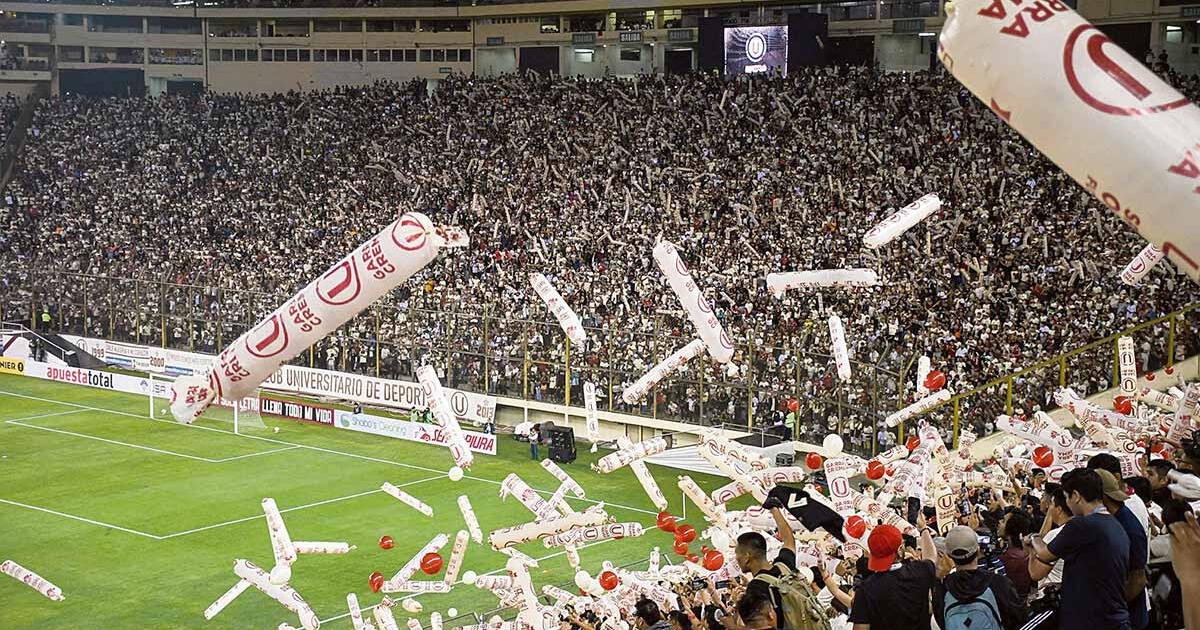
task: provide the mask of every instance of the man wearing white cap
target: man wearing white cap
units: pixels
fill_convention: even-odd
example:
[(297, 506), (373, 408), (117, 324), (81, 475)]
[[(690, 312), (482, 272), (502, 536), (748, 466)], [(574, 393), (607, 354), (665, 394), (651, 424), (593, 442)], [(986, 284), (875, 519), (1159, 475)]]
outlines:
[(955, 526), (945, 536), (946, 553), (955, 564), (955, 569), (935, 588), (933, 601), (934, 614), (939, 627), (945, 630), (964, 628), (979, 630), (990, 628), (1013, 630), (1020, 628), (1027, 618), (1027, 609), (1011, 581), (1007, 577), (979, 568), (980, 548), (977, 533), (968, 526)]

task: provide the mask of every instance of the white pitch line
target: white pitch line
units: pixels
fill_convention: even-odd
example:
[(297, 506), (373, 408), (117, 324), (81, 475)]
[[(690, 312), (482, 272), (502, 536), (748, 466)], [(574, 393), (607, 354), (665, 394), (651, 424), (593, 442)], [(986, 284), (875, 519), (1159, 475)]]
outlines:
[[(209, 431), (250, 439), (302, 448), (310, 450), (397, 466), (434, 473), (444, 473), (444, 470), (437, 469), (325, 448), (259, 436), (246, 435), (223, 429), (198, 425), (182, 425), (174, 421), (155, 418), (145, 415), (83, 405), (0, 390), (0, 395), (8, 395), (21, 398), (75, 407), (81, 409), (110, 413), (135, 418), (167, 423), (176, 426)], [(657, 515), (656, 511), (589, 499), (571, 499), (592, 504), (605, 503), (606, 506), (640, 513)], [(467, 475), (463, 478), (502, 486), (501, 481)], [(537, 493), (547, 496), (553, 496), (555, 490), (543, 490), (534, 488)]]
[(220, 463), (264, 455), (288, 451), (300, 448), (300, 446), (290, 446), (288, 447), (274, 449), (266, 451), (230, 457), (212, 460), (215, 463)]
[[(265, 518), (264, 513), (254, 516), (246, 517), (166, 535), (159, 537), (163, 539), (169, 539), (240, 523)], [(347, 500), (381, 492), (379, 488), (371, 490), (344, 496), (279, 510), (281, 514)], [(404, 487), (438, 479), (446, 478), (445, 474), (399, 484), (395, 487)]]
[(61, 512), (41, 507), (4, 499), (0, 499), (0, 503), (11, 505), (28, 509), (47, 513), (66, 518), (125, 532), (161, 541), (163, 537), (90, 519)]
[(65, 411), (52, 413), (42, 414), (14, 419), (6, 421), (7, 422), (27, 421), (42, 418), (59, 416), (80, 413), (86, 410), (80, 409), (75, 410)]
[(98, 441), (106, 443), (168, 455), (209, 463), (217, 463), (217, 460), (196, 456), (140, 445), (133, 444), (79, 433), (24, 423), (16, 420), (10, 420), (5, 423), (17, 426)]

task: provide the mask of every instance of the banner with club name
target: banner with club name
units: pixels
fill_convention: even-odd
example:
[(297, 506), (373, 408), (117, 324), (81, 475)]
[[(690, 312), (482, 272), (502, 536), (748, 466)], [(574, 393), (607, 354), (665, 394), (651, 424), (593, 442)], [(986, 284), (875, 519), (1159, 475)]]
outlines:
[[(363, 404), (403, 409), (424, 409), (428, 407), (422, 388), (418, 382), (401, 381), (285, 364), (260, 386), (266, 390), (357, 401)], [(69, 335), (62, 335), (68, 341), (109, 364), (127, 369), (165, 374), (171, 376), (190, 375), (205, 370), (211, 365), (212, 355)], [(481, 425), (494, 422), (497, 399), (491, 396), (447, 388), (445, 390), (453, 411), (460, 421)]]

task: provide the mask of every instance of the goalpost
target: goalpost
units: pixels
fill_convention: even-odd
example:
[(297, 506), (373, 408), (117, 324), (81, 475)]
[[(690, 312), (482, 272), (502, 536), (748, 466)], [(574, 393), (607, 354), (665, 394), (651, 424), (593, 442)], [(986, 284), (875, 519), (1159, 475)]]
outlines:
[[(264, 433), (268, 430), (262, 419), (260, 412), (260, 390), (256, 389), (253, 393), (238, 401), (230, 401), (219, 398), (195, 420), (204, 424), (214, 423), (232, 425), (234, 433)], [(169, 409), (171, 397), (171, 387), (175, 377), (150, 373), (148, 377), (149, 387), (149, 417), (156, 419), (175, 420)]]

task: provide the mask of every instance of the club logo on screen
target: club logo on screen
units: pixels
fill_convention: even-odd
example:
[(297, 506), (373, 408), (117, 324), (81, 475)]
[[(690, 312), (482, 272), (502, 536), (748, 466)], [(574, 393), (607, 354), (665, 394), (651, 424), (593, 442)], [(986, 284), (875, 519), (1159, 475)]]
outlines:
[(753, 33), (747, 40), (745, 46), (746, 57), (750, 61), (755, 63), (759, 62), (766, 56), (767, 48), (767, 41), (765, 35), (760, 33)]

